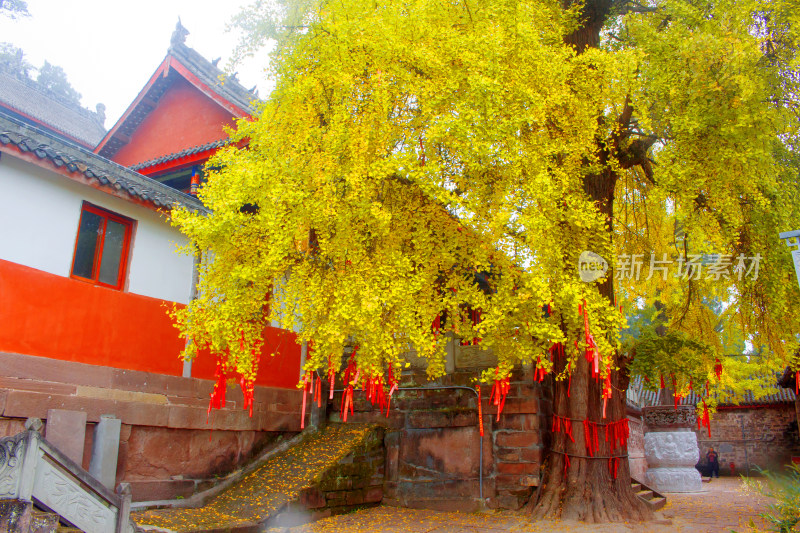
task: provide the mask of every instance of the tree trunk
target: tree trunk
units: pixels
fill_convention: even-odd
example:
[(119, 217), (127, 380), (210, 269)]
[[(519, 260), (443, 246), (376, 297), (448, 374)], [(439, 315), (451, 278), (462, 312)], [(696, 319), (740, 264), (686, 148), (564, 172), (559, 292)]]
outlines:
[[(627, 360), (618, 352), (614, 357), (616, 370), (611, 373), (612, 395), (606, 406), (606, 418), (603, 417), (603, 379), (592, 377), (589, 361), (580, 356), (569, 380), (553, 381), (553, 415), (571, 420), (572, 440), (563, 429), (553, 432), (546, 458), (542, 485), (536, 497), (529, 502), (528, 508), (537, 518), (559, 518), (595, 522), (652, 519), (652, 511), (633, 493), (626, 448), (611, 450), (612, 435), (606, 424), (626, 419), (626, 393), (629, 381)], [(584, 185), (585, 191), (596, 203), (601, 213), (606, 217), (607, 231), (613, 231), (613, 209), (616, 174), (608, 169), (599, 175), (587, 176)], [(597, 448), (590, 454), (587, 448), (583, 420), (597, 424)], [(609, 270), (605, 283), (597, 285), (597, 291), (614, 303), (613, 270)], [(554, 373), (563, 372), (567, 363), (566, 357), (556, 357)]]
[[(602, 381), (592, 378), (588, 362), (582, 356), (572, 374), (570, 392), (568, 380), (554, 382), (553, 408), (554, 414), (571, 419), (574, 442), (562, 431), (554, 432), (550, 440), (551, 446), (545, 461), (545, 471), (537, 500), (532, 499), (528, 508), (537, 518), (559, 518), (595, 522), (650, 519), (652, 514), (647, 505), (635, 495), (632, 489), (626, 449), (618, 448), (612, 453), (603, 428), (598, 428), (598, 448), (590, 459), (585, 444), (584, 426), (580, 421), (585, 419), (598, 423), (620, 420), (626, 418), (625, 395), (628, 379), (624, 367), (612, 373), (613, 394), (607, 405), (606, 418), (602, 418)], [(565, 362), (561, 357), (555, 371), (563, 371)], [(616, 468), (609, 456), (622, 456)], [(569, 466), (566, 462), (564, 453), (569, 454)]]

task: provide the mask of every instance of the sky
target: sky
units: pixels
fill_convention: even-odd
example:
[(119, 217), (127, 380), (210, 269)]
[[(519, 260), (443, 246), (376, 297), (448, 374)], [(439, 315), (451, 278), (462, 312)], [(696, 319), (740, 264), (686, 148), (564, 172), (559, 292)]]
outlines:
[[(115, 0), (27, 0), (30, 17), (13, 20), (0, 15), (0, 40), (23, 49), (26, 59), (35, 67), (40, 67), (45, 60), (64, 69), (71, 86), (82, 95), (81, 104), (93, 111), (99, 102), (106, 105), (106, 129), (111, 128), (136, 96), (165, 57), (178, 17), (189, 32), (185, 43), (210, 60), (221, 57), (220, 67), (225, 65), (239, 39), (237, 33), (225, 31), (226, 24), (241, 8), (250, 4), (253, 0), (138, 0), (134, 2)], [(268, 96), (271, 86), (264, 73), (267, 62), (267, 51), (235, 68), (240, 82), (248, 89), (257, 84), (261, 98)]]

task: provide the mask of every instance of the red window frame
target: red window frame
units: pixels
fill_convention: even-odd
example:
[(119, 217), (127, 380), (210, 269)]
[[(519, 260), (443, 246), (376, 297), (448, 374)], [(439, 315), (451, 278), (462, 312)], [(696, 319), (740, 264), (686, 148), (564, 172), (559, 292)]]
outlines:
[[(119, 290), (123, 288), (126, 277), (129, 257), (130, 244), (135, 221), (131, 219), (84, 201), (81, 207), (81, 215), (78, 222), (78, 228), (73, 253), (73, 259), (70, 269), (70, 277), (74, 279), (105, 287)], [(93, 278), (88, 278), (74, 274), (75, 264), (77, 257), (78, 245), (81, 234), (81, 224), (85, 212), (94, 214), (103, 218), (103, 222), (98, 230), (98, 234), (92, 266)], [(103, 256), (106, 224), (109, 219), (123, 225), (125, 229), (122, 250), (121, 248), (118, 276), (115, 284), (109, 284), (99, 280), (100, 267)]]

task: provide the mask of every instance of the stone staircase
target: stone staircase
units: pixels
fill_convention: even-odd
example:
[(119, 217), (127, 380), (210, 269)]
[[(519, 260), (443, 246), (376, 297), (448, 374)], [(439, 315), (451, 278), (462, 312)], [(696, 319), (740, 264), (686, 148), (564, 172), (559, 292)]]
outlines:
[[(59, 520), (75, 526), (87, 533), (134, 533), (134, 528), (129, 519), (130, 499), (130, 487), (121, 483), (116, 493), (110, 490), (42, 437), (39, 431), (43, 425), (40, 419), (32, 418), (25, 422), (26, 431), (14, 436), (0, 439), (0, 532), (19, 533), (53, 533), (59, 526)], [(39, 508), (49, 510), (42, 513)]]
[(657, 492), (643, 483), (635, 480), (632, 478), (631, 482), (632, 488), (635, 494), (650, 507), (651, 510), (656, 511), (662, 508), (666, 505), (666, 497), (660, 493)]
[(132, 513), (133, 519), (140, 530), (167, 533), (181, 533), (211, 531), (240, 532), (263, 531), (270, 527), (285, 527), (299, 524), (366, 505), (379, 503), (382, 498), (382, 487), (384, 470), (383, 431), (373, 426), (354, 424), (329, 424), (325, 429), (305, 435), (300, 442), (265, 460), (235, 482), (206, 501), (200, 507), (151, 509)]

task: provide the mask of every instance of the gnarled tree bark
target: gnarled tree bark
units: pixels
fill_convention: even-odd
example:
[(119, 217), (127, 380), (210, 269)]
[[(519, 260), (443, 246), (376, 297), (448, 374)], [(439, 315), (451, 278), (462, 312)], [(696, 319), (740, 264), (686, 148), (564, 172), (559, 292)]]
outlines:
[[(652, 517), (652, 512), (635, 494), (632, 489), (626, 449), (612, 451), (602, 425), (626, 418), (626, 393), (629, 381), (628, 362), (622, 353), (614, 355), (615, 370), (611, 372), (612, 395), (603, 418), (603, 380), (592, 377), (587, 359), (580, 356), (569, 380), (553, 381), (553, 415), (571, 419), (573, 440), (563, 431), (557, 431), (552, 436), (550, 448), (546, 455), (542, 486), (527, 507), (536, 517), (571, 519), (589, 522), (602, 522), (632, 520), (645, 520)], [(626, 142), (633, 110), (628, 102), (618, 120), (619, 128), (612, 139), (598, 140), (597, 147), (602, 164), (614, 157), (622, 169), (637, 165), (650, 168), (645, 153), (653, 141)], [(599, 46), (601, 29), (609, 16), (614, 4), (613, 0), (586, 0), (582, 6), (582, 25), (572, 34), (565, 37), (565, 41), (581, 53), (587, 48)], [(584, 181), (584, 190), (605, 217), (607, 231), (611, 234), (613, 226), (614, 193), (618, 175), (607, 165), (601, 173), (587, 175)], [(586, 448), (583, 419), (600, 425), (598, 447), (591, 458)], [(609, 271), (606, 281), (596, 287), (609, 302), (614, 303), (613, 272)], [(564, 357), (555, 359), (554, 375), (563, 372), (567, 362)], [(564, 0), (565, 9), (572, 4), (573, 0)], [(618, 467), (614, 463), (611, 457), (618, 457)]]

